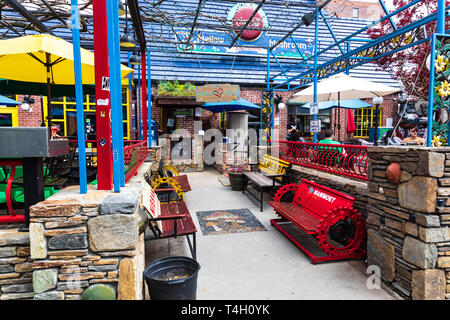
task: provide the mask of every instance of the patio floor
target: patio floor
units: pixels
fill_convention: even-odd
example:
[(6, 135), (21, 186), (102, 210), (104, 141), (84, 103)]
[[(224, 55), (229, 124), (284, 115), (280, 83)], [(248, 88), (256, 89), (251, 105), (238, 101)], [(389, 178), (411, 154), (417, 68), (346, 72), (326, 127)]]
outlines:
[[(308, 299), (317, 300), (328, 299), (373, 300), (390, 300), (399, 298), (382, 289), (368, 289), (366, 285), (367, 277), (365, 273), (366, 267), (364, 261), (346, 261), (332, 262), (313, 265), (309, 258), (270, 224), (270, 219), (277, 217), (266, 202), (263, 213), (259, 211), (259, 205), (238, 191), (222, 186), (218, 180), (219, 174), (212, 169), (197, 173), (187, 173), (193, 191), (185, 193), (186, 204), (197, 227), (197, 259), (201, 266), (198, 277), (197, 300), (299, 300)], [(196, 212), (225, 209), (244, 209), (248, 208), (267, 230), (241, 233), (232, 233), (212, 235), (203, 235)], [(176, 239), (160, 239), (146, 242), (146, 266), (156, 259), (168, 256), (191, 256), (184, 236)], [(270, 196), (266, 193), (267, 201)], [(148, 300), (148, 291), (145, 296)]]

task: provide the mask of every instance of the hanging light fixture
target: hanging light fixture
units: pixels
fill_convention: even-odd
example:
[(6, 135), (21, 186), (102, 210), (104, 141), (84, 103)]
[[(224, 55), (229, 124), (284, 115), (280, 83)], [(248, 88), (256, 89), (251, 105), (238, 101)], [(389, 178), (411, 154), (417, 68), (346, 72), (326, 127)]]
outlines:
[(125, 13), (125, 9), (123, 4), (121, 0), (118, 0), (119, 12), (119, 16), (123, 16)]
[(125, 6), (125, 14), (126, 24), (124, 33), (120, 38), (120, 46), (123, 47), (127, 47), (131, 48), (136, 46), (134, 39), (132, 38), (128, 32), (128, 25), (127, 10), (127, 6)]
[(141, 60), (140, 57), (135, 54), (134, 54), (130, 57), (129, 64), (134, 65), (139, 65), (141, 64)]

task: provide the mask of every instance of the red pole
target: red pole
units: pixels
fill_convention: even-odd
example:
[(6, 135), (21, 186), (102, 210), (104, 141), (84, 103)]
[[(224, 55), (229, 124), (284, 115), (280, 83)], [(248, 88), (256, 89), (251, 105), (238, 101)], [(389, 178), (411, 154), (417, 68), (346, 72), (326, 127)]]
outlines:
[(145, 141), (145, 145), (147, 145), (148, 136), (147, 113), (148, 115), (147, 100), (147, 78), (146, 57), (146, 52), (144, 47), (141, 53), (141, 58), (142, 78), (142, 82), (141, 80), (142, 88), (142, 111), (143, 133), (143, 140)]
[(94, 43), (95, 81), (96, 107), (96, 125), (97, 147), (97, 171), (98, 190), (112, 190), (112, 179), (113, 173), (111, 145), (111, 121), (110, 117), (111, 111), (109, 84), (108, 44), (107, 29), (106, 0), (93, 0), (93, 7)]

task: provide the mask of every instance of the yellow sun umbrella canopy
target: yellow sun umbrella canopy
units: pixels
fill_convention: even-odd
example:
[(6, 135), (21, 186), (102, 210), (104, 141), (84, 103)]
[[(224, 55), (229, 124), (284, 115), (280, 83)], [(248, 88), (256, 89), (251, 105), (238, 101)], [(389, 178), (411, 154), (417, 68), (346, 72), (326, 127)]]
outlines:
[[(46, 64), (50, 64), (50, 83), (54, 84), (69, 85), (74, 85), (74, 72), (73, 47), (71, 43), (59, 38), (45, 34), (27, 36), (4, 40), (0, 40), (0, 78), (19, 81), (47, 83), (47, 69)], [(85, 49), (81, 48), (82, 80), (83, 84), (95, 84), (94, 53)], [(134, 71), (132, 69), (121, 64), (121, 76), (122, 78)]]

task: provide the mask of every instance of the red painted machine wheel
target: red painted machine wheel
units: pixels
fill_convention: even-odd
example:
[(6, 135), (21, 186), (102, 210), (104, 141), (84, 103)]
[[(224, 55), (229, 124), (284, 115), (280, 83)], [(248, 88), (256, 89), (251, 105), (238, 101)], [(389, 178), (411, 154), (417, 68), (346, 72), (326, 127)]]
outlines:
[(349, 254), (358, 249), (364, 237), (365, 225), (363, 218), (355, 209), (347, 207), (338, 207), (331, 210), (326, 218), (320, 223), (317, 236), (320, 247), (328, 254), (334, 256), (341, 256)]
[(292, 202), (292, 201), (297, 190), (299, 186), (300, 185), (294, 184), (288, 184), (279, 188), (275, 194), (273, 198), (274, 203), (275, 202)]

